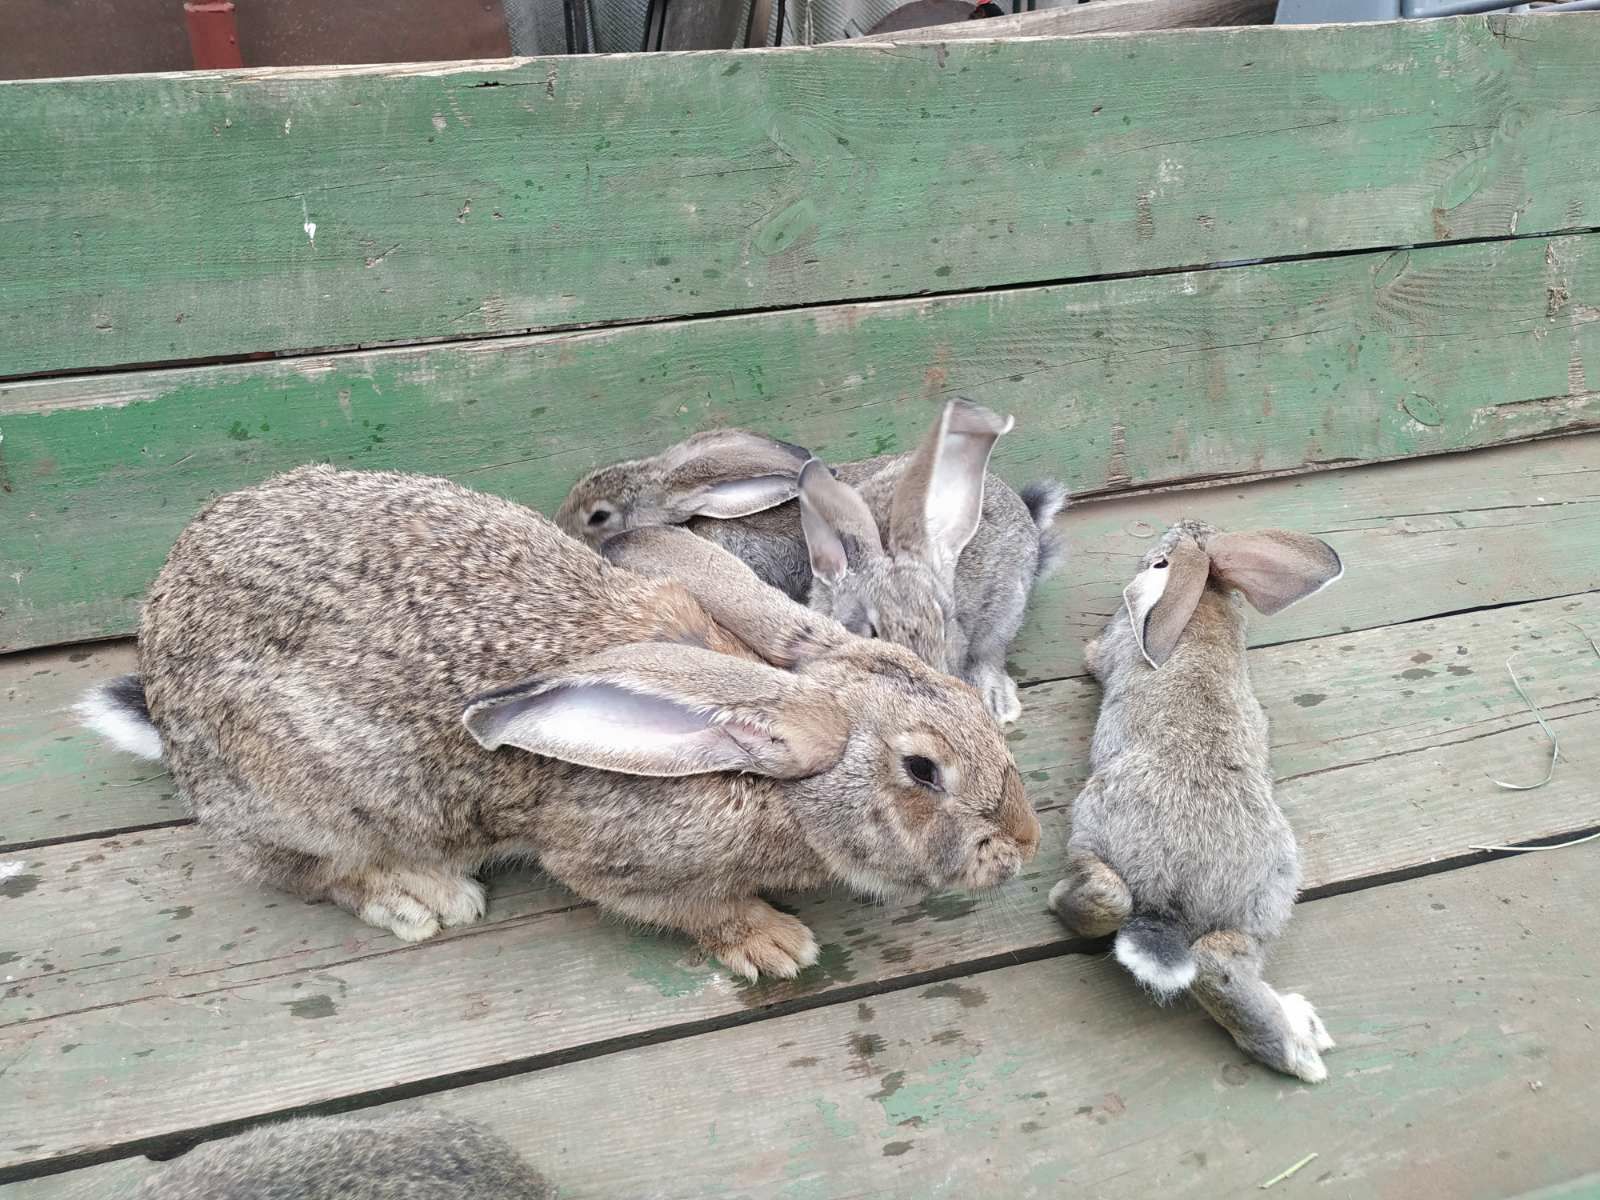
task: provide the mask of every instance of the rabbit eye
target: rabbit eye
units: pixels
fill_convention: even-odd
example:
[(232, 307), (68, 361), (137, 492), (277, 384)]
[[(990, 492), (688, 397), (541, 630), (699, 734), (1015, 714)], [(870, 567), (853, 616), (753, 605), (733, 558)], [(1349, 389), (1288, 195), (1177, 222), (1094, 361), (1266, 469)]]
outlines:
[(612, 515), (610, 511), (602, 508), (593, 511), (588, 518), (588, 524), (592, 527), (597, 527), (606, 523)]
[(1151, 569), (1166, 569), (1169, 565), (1169, 560), (1162, 558), (1151, 564)]
[(935, 790), (941, 789), (940, 773), (937, 764), (927, 757), (918, 755), (903, 756), (902, 764), (907, 773), (914, 781), (923, 786)]

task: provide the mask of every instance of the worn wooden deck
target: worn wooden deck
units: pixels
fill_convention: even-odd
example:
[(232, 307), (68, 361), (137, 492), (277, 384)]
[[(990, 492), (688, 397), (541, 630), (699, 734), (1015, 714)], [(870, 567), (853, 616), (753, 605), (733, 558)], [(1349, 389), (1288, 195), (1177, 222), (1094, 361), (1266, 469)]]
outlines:
[[(17, 140), (0, 185), (0, 1153), (6, 1200), (109, 1197), (188, 1144), (282, 1114), (422, 1104), (481, 1118), (511, 1138), (571, 1198), (1241, 1196), (1315, 1152), (1274, 1194), (1398, 1197), (1600, 1196), (1596, 895), (1600, 844), (1510, 857), (1471, 847), (1559, 840), (1599, 828), (1600, 630), (1600, 141), (1600, 19), (1545, 15), (1320, 29), (1183, 31), (1116, 37), (0, 84), (0, 122)], [(1046, 833), (1028, 877), (985, 900), (949, 894), (903, 910), (824, 895), (788, 898), (818, 932), (823, 961), (792, 983), (742, 984), (677, 940), (629, 930), (530, 871), (496, 877), (487, 921), (418, 946), (227, 876), (160, 771), (105, 750), (75, 727), (65, 708), (87, 684), (130, 666), (138, 601), (175, 534), (207, 497), (310, 459), (438, 472), (548, 508), (587, 466), (716, 424), (755, 424), (839, 460), (908, 446), (940, 398), (959, 393), (1018, 416), (994, 463), (1013, 482), (1057, 473), (1081, 498), (1062, 519), (1073, 555), (1039, 597), (1012, 659), (1027, 708), (1010, 740)], [(1043, 903), (1058, 871), (1098, 699), (1080, 658), (1150, 537), (1184, 513), (1236, 528), (1271, 523), (1319, 533), (1348, 563), (1338, 587), (1251, 628), (1253, 676), (1271, 717), (1274, 771), (1306, 857), (1307, 891), (1269, 977), (1313, 999), (1338, 1042), (1327, 1083), (1309, 1088), (1252, 1064), (1192, 1006), (1153, 1007), (1098, 945), (1068, 940)], [(1548, 786), (1514, 793), (1490, 779), (1538, 780), (1549, 745), (1505, 672), (1510, 656), (1563, 748)], [(1008, 119), (975, 118), (975, 93)]]
[[(487, 923), (407, 947), (327, 907), (308, 907), (226, 877), (160, 776), (102, 750), (74, 729), (61, 707), (86, 683), (131, 662), (127, 643), (37, 651), (0, 659), (6, 860), (22, 867), (4, 880), (6, 1168), (112, 1162), (15, 1185), (18, 1197), (87, 1196), (149, 1168), (144, 1157), (270, 1114), (387, 1103), (439, 1105), (480, 1116), (512, 1137), (573, 1196), (1225, 1195), (1318, 1153), (1291, 1186), (1346, 1195), (1510, 1196), (1600, 1170), (1593, 1120), (1600, 995), (1592, 916), (1600, 862), (1595, 846), (1499, 861), (1468, 847), (1569, 835), (1597, 824), (1592, 747), (1600, 736), (1600, 661), (1579, 630), (1600, 630), (1595, 547), (1600, 544), (1600, 437), (1590, 435), (1411, 463), (1083, 505), (1064, 519), (1075, 555), (1058, 600), (1030, 624), (1025, 718), (1011, 740), (1046, 824), (1045, 848), (1022, 884), (980, 903), (949, 895), (901, 911), (825, 896), (794, 899), (825, 945), (822, 963), (793, 984), (739, 984), (678, 941), (633, 932), (530, 873), (497, 878)], [(1274, 770), (1307, 857), (1307, 895), (1271, 976), (1313, 997), (1339, 1041), (1327, 1084), (1308, 1089), (1251, 1064), (1195, 1009), (1152, 1007), (1097, 946), (1066, 941), (1042, 899), (1055, 877), (1096, 701), (1074, 658), (1083, 623), (1106, 609), (1137, 540), (1181, 511), (1237, 526), (1271, 511), (1330, 539), (1351, 567), (1339, 587), (1280, 621), (1256, 621), (1252, 670), (1273, 720)], [(1537, 779), (1548, 751), (1504, 671), (1510, 654), (1563, 742), (1563, 761), (1545, 789), (1506, 793), (1487, 778)]]

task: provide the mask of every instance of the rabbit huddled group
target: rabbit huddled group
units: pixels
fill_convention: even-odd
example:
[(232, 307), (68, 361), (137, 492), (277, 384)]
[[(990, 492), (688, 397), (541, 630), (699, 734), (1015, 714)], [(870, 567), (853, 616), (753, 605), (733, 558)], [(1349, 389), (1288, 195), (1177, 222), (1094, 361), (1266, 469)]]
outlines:
[[(684, 932), (738, 975), (792, 977), (819, 955), (811, 930), (760, 896), (838, 884), (884, 900), (1004, 885), (1035, 855), (1041, 831), (1002, 731), (1022, 708), (1005, 660), (1036, 584), (1064, 558), (1054, 521), (1067, 496), (1053, 481), (1013, 490), (987, 467), (1011, 420), (960, 399), (945, 405), (914, 452), (829, 467), (795, 445), (741, 430), (700, 433), (654, 457), (604, 466), (578, 481), (552, 521), (524, 506), (431, 477), (306, 466), (213, 501), (181, 534), (144, 603), (137, 673), (99, 686), (80, 705), (85, 721), (131, 752), (162, 758), (200, 822), (241, 873), (309, 899), (329, 900), (408, 941), (481, 918), (487, 901), (476, 872), (495, 858), (529, 857), (576, 893), (636, 922)], [(1259, 1060), (1314, 1082), (1330, 1042), (1311, 1005), (1261, 982), (1262, 953), (1287, 920), (1300, 879), (1294, 839), (1270, 792), (1265, 717), (1248, 684), (1241, 599), (1271, 613), (1338, 577), (1339, 558), (1320, 540), (1282, 531), (1226, 533), (1185, 521), (1150, 551), (1087, 661), (1106, 694), (1053, 908), (1076, 934), (1117, 937), (1117, 957), (1158, 997), (1189, 991)]]

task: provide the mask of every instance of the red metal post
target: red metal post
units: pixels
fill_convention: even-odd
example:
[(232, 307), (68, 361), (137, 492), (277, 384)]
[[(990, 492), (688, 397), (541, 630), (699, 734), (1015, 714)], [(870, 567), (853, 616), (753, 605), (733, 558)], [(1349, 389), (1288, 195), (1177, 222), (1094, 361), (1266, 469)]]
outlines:
[(235, 7), (231, 0), (185, 0), (184, 9), (195, 69), (237, 68), (243, 66), (238, 40), (234, 14)]

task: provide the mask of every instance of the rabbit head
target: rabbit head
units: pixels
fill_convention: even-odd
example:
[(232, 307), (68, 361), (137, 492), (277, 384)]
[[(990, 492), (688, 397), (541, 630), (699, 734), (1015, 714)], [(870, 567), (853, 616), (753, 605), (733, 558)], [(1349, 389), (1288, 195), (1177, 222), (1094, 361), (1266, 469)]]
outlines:
[[(1244, 619), (1238, 596), (1264, 615), (1272, 615), (1337, 580), (1344, 571), (1339, 556), (1326, 542), (1306, 534), (1277, 529), (1229, 533), (1201, 521), (1185, 520), (1171, 526), (1142, 559), (1138, 573), (1123, 592), (1124, 607), (1110, 623), (1090, 656), (1102, 663), (1117, 661), (1159, 668), (1169, 660), (1186, 634), (1195, 637), (1213, 631), (1242, 640)], [(1224, 603), (1206, 606), (1201, 603), (1208, 593)]]
[(607, 538), (628, 529), (653, 525), (678, 525), (698, 516), (727, 520), (760, 512), (795, 498), (798, 471), (811, 455), (802, 447), (742, 430), (712, 430), (693, 435), (656, 456), (600, 467), (577, 482), (555, 515), (556, 524), (568, 534), (596, 548)]
[(996, 440), (1011, 428), (1014, 421), (963, 399), (949, 402), (906, 465), (894, 487), (886, 547), (864, 497), (813, 459), (800, 470), (799, 493), (802, 525), (812, 569), (811, 607), (835, 618), (854, 634), (902, 645), (938, 671), (958, 673), (966, 657), (966, 639), (955, 609), (955, 571), (961, 553), (976, 532), (982, 515), (986, 471)]
[(863, 639), (765, 586), (734, 556), (682, 529), (659, 527), (634, 530), (606, 542), (604, 553), (611, 562), (645, 575), (678, 580), (721, 628), (754, 650), (752, 661), (688, 646), (631, 647), (601, 655), (593, 673), (564, 672), (560, 689), (533, 687), (499, 715), (468, 711), (468, 725), (486, 746), (508, 740), (536, 752), (614, 770), (669, 774), (736, 770), (783, 780), (774, 797), (794, 814), (811, 848), (833, 875), (872, 895), (906, 897), (951, 887), (982, 888), (999, 884), (1016, 874), (1037, 848), (1039, 827), (1006, 744), (972, 687), (938, 674), (904, 648)]

